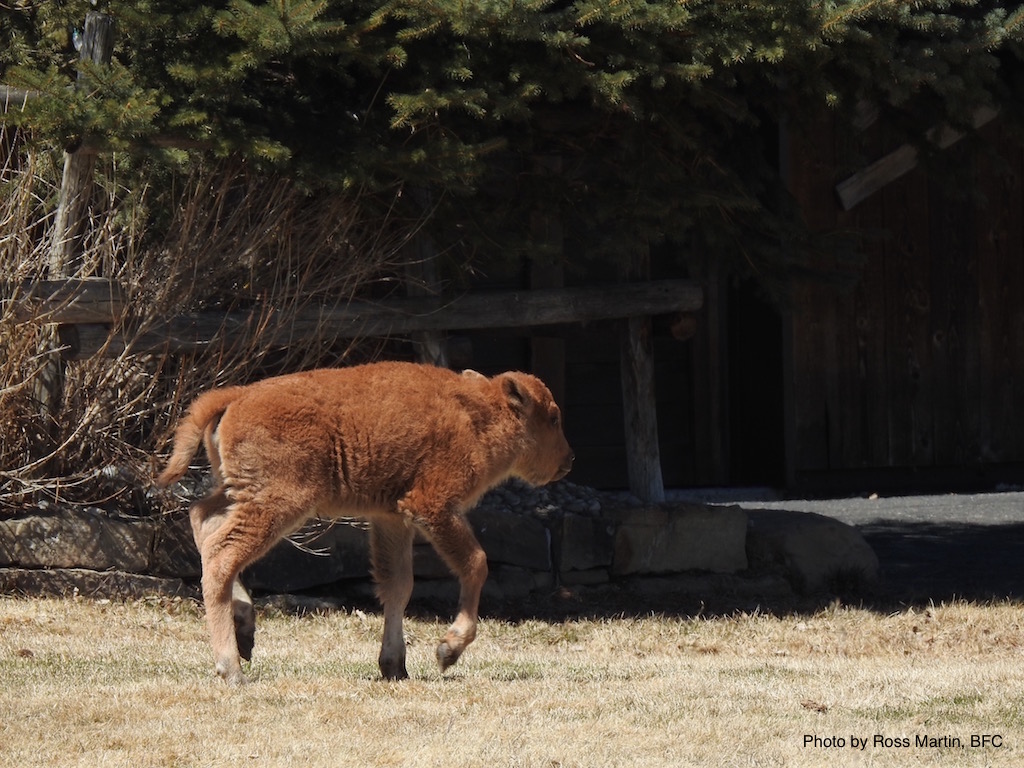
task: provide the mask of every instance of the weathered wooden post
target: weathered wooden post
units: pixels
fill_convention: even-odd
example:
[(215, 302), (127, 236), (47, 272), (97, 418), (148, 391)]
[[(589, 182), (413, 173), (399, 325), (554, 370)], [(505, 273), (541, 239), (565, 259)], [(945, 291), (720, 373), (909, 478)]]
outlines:
[[(81, 257), (80, 243), (86, 219), (95, 163), (95, 154), (81, 151), (67, 151), (65, 155), (62, 181), (55, 218), (49, 255), (49, 279), (70, 278), (76, 271), (76, 259)], [(80, 61), (105, 65), (110, 63), (114, 39), (114, 19), (100, 12), (89, 12), (86, 17), (80, 53)], [(87, 76), (79, 71), (77, 87), (81, 88), (87, 81)]]
[[(73, 150), (65, 152), (63, 173), (48, 256), (47, 275), (50, 280), (74, 277), (79, 270), (81, 254), (80, 245), (88, 212), (95, 158), (94, 154)], [(112, 55), (114, 35), (114, 19), (105, 13), (89, 12), (86, 17), (79, 61), (89, 61), (99, 64), (109, 64)], [(63, 396), (64, 380), (64, 365), (56, 351), (36, 378), (35, 387), (43, 415), (53, 420), (57, 418)], [(54, 351), (59, 347), (56, 326), (51, 326), (52, 334), (50, 346)], [(88, 80), (84, 73), (79, 72), (77, 87), (81, 88)]]
[[(657, 503), (665, 500), (657, 421), (652, 335), (652, 313), (629, 313), (620, 324), (620, 373), (623, 397), (625, 442), (628, 475), (631, 492), (644, 502)], [(650, 255), (649, 250), (632, 260), (631, 272), (642, 281), (649, 281), (651, 276)]]
[(635, 316), (622, 321), (620, 340), (620, 364), (624, 414), (628, 478), (631, 492), (643, 501), (655, 503), (665, 501), (665, 494), (661, 466), (656, 407), (653, 356), (651, 339), (652, 325), (650, 317)]

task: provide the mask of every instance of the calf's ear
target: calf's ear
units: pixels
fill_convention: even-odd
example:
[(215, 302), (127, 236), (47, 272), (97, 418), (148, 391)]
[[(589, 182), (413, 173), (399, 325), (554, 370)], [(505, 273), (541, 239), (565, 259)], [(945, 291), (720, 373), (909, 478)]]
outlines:
[(521, 416), (525, 411), (528, 398), (528, 395), (525, 389), (516, 379), (513, 374), (504, 374), (501, 378), (501, 385), (507, 402), (514, 413)]

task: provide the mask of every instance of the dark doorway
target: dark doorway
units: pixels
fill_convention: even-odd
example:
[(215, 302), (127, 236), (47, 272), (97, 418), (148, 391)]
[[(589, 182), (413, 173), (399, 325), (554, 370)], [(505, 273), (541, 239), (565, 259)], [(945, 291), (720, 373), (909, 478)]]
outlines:
[(730, 452), (730, 481), (735, 484), (781, 486), (785, 484), (785, 458), (783, 384), (782, 319), (779, 311), (753, 280), (742, 280), (729, 285), (728, 300), (729, 420)]

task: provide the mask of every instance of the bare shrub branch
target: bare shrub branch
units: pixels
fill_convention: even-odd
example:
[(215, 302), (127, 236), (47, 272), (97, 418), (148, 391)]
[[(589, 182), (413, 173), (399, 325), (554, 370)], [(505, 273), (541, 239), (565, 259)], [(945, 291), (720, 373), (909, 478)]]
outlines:
[[(97, 169), (97, 184), (76, 277), (102, 275), (121, 285), (128, 300), (124, 312), (109, 328), (107, 354), (67, 364), (57, 424), (45, 424), (39, 378), (47, 360), (60, 353), (51, 326), (17, 321), (14, 310), (20, 284), (43, 277), (46, 262), (46, 238), (60, 176), (45, 154), (12, 152), (0, 168), (0, 271), (10, 291), (0, 298), (0, 508), (49, 501), (67, 504), (102, 504), (131, 509), (158, 509), (163, 502), (148, 492), (156, 454), (163, 450), (180, 411), (202, 390), (282, 372), (372, 357), (383, 341), (341, 341), (325, 325), (311, 338), (292, 343), (289, 320), (304, 307), (343, 304), (368, 285), (389, 281), (401, 272), (401, 252), (420, 224), (398, 220), (390, 205), (358, 194), (313, 194), (291, 181), (253, 173), (243, 164), (205, 164), (129, 188), (120, 181), (116, 157)], [(236, 336), (220, 332), (198, 352), (133, 355), (133, 341), (179, 313), (209, 309), (254, 311), (259, 320), (254, 332)]]

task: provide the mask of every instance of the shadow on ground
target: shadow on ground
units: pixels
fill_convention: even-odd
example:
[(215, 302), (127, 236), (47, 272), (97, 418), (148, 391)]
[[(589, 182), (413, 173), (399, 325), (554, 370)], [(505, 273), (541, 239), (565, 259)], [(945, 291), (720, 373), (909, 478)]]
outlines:
[[(724, 616), (753, 611), (776, 615), (808, 614), (839, 602), (885, 612), (962, 600), (973, 602), (1024, 601), (1024, 523), (1006, 525), (882, 521), (858, 527), (879, 558), (881, 580), (870, 589), (859, 583), (837, 583), (835, 591), (828, 594), (802, 596), (777, 587), (778, 582), (764, 579), (710, 578), (678, 581), (678, 589), (667, 579), (656, 589), (646, 589), (640, 581), (583, 589), (560, 589), (549, 595), (535, 595), (524, 601), (485, 606), (487, 616), (512, 620), (531, 618), (556, 620), (661, 614), (681, 617)], [(445, 610), (440, 603), (427, 601), (418, 608), (426, 613)]]
[(959, 599), (974, 601), (1024, 599), (1024, 523), (1001, 525), (950, 523), (893, 522), (886, 521), (859, 527), (860, 531), (879, 557), (882, 574), (881, 591), (891, 599), (912, 603), (949, 601)]
[[(837, 603), (858, 606), (887, 613), (913, 607), (963, 600), (974, 602), (1024, 601), (1024, 523), (1005, 524), (933, 523), (884, 520), (857, 526), (880, 560), (880, 581), (872, 586), (840, 579), (829, 594), (797, 595), (780, 576), (763, 575), (723, 576), (692, 574), (678, 577), (638, 579), (594, 587), (564, 587), (518, 600), (484, 599), (481, 611), (485, 617), (516, 621), (535, 619), (550, 621), (648, 616), (711, 617), (757, 612), (781, 616), (811, 614)], [(364, 592), (361, 596), (346, 595), (336, 587), (320, 590), (309, 604), (299, 598), (290, 608), (300, 613), (336, 605), (339, 609), (379, 611), (379, 605)], [(414, 598), (408, 613), (424, 618), (450, 618), (455, 610), (454, 599)]]

